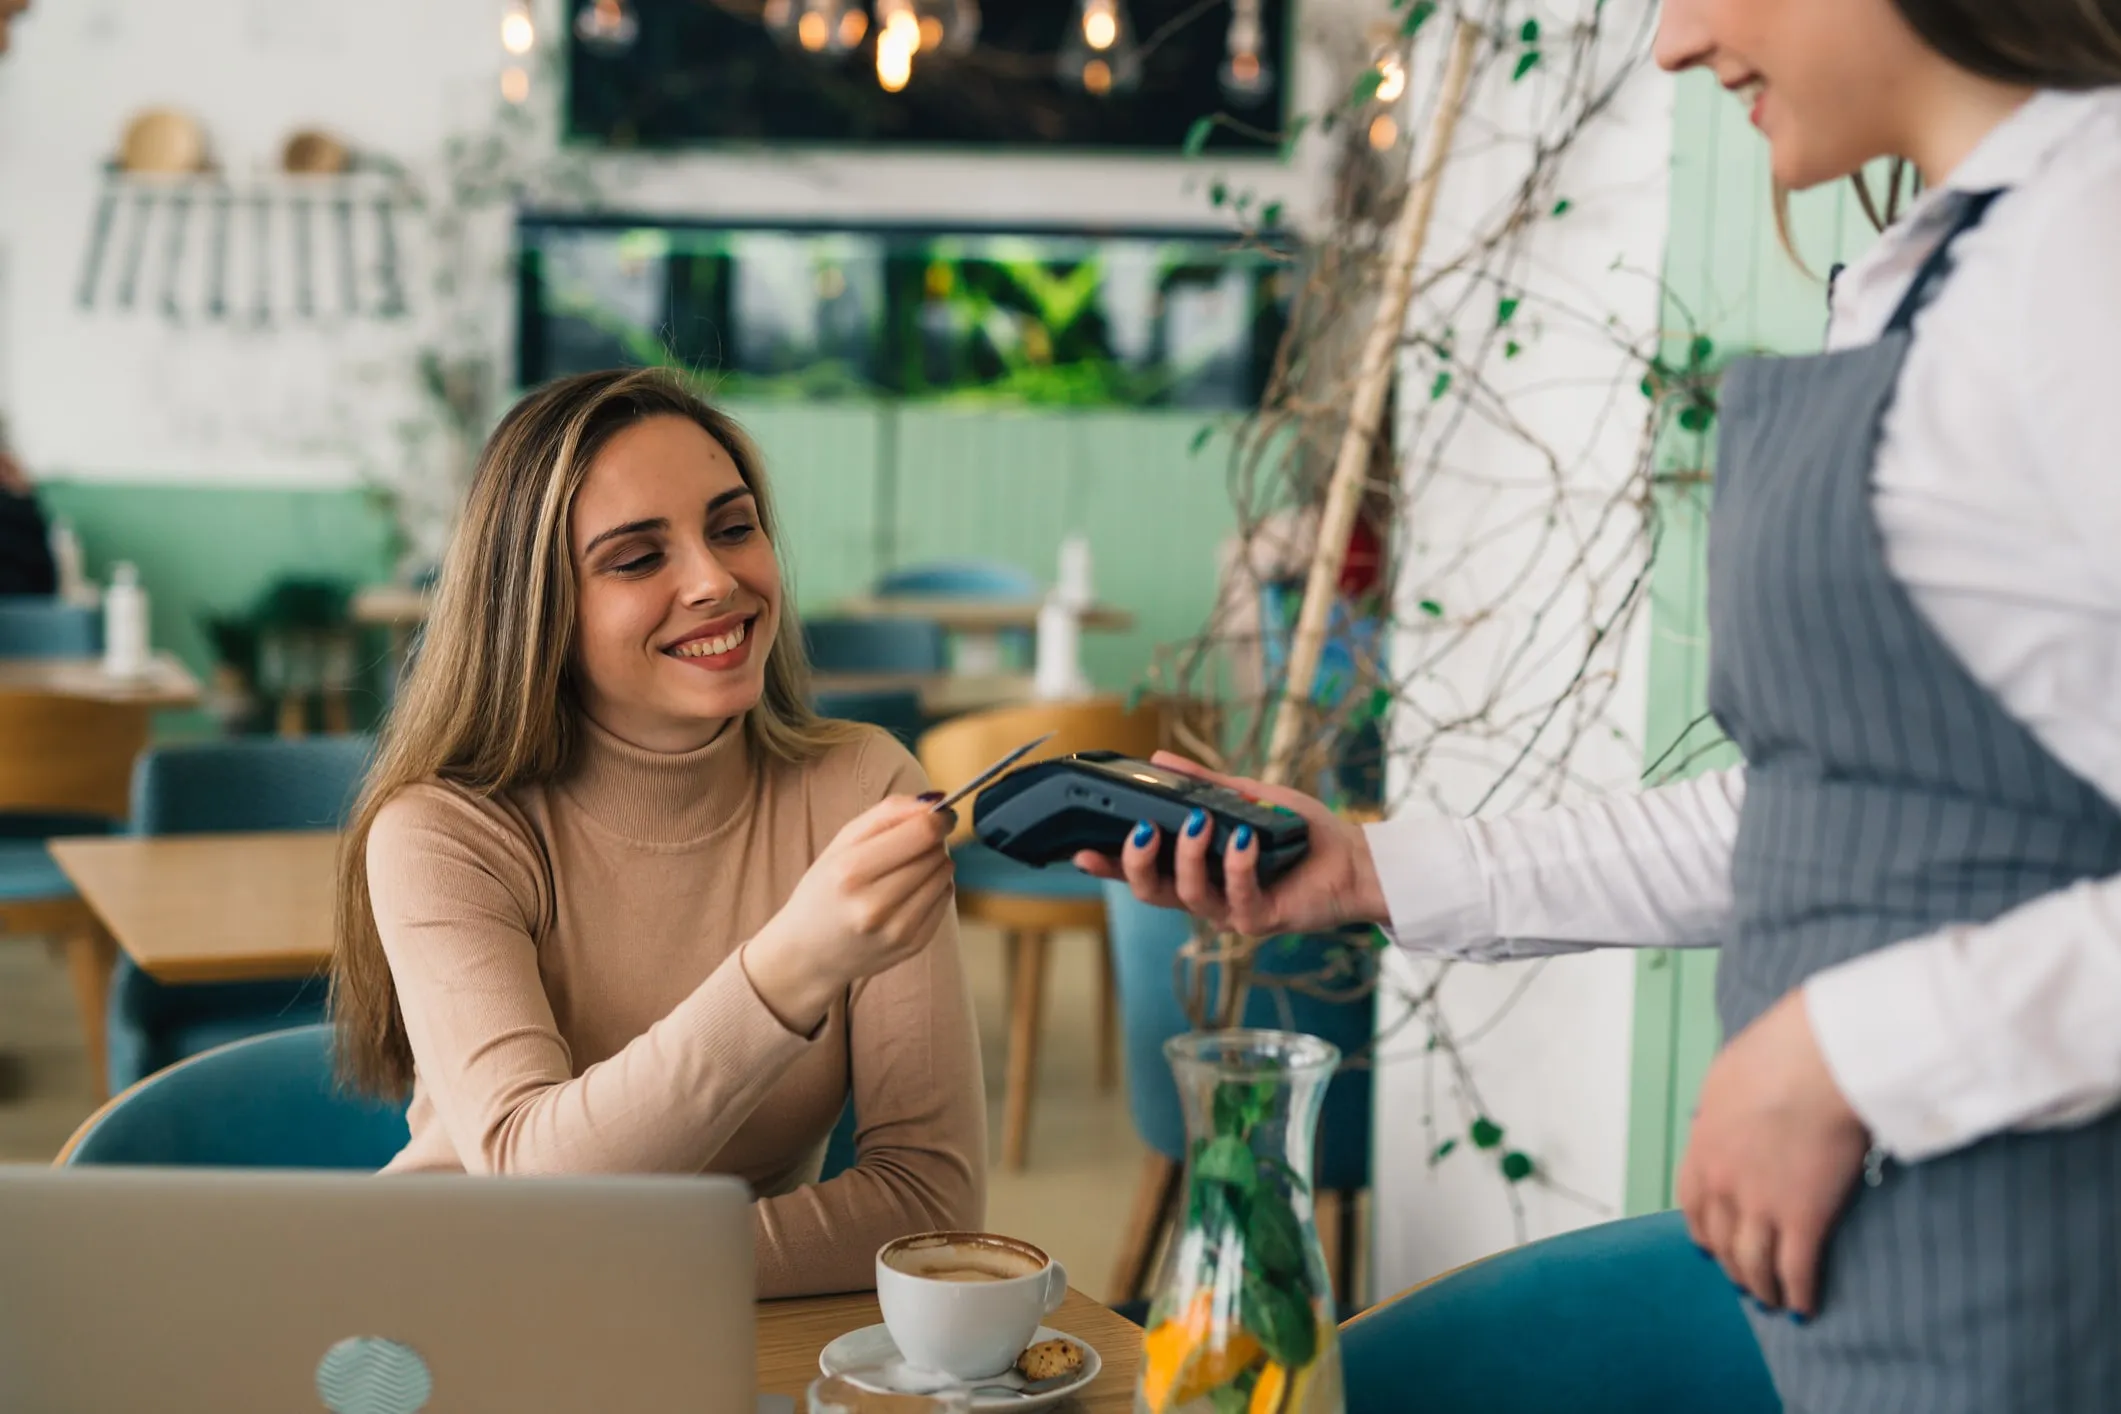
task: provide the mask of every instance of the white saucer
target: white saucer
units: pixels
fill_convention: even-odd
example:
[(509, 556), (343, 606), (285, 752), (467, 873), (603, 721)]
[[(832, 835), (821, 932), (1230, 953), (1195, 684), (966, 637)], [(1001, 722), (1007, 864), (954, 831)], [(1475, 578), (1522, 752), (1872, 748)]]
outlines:
[[(819, 1353), (819, 1369), (824, 1375), (850, 1375), (858, 1370), (873, 1377), (855, 1382), (888, 1393), (927, 1393), (948, 1385), (947, 1378), (906, 1365), (885, 1326), (880, 1323), (849, 1332), (830, 1343)], [(980, 1392), (973, 1396), (970, 1407), (978, 1414), (1005, 1411), (1022, 1414), (1049, 1407), (1087, 1387), (1100, 1373), (1101, 1361), (1095, 1349), (1086, 1342), (1062, 1332), (1040, 1326), (1032, 1343), (1058, 1339), (1067, 1341), (1083, 1354), (1083, 1367), (1067, 1383), (1033, 1393), (995, 1391), (992, 1386), (1024, 1382), (1013, 1369), (993, 1379), (973, 1383)]]

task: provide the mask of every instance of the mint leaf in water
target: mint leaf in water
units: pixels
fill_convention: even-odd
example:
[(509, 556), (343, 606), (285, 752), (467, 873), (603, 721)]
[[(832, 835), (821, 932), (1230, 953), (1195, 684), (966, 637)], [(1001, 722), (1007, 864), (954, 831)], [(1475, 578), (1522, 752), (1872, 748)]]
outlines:
[(1247, 1258), (1263, 1275), (1271, 1279), (1292, 1279), (1302, 1275), (1304, 1268), (1304, 1247), (1301, 1227), (1286, 1200), (1276, 1193), (1264, 1190), (1256, 1193), (1247, 1224)]
[(1318, 1329), (1309, 1302), (1301, 1293), (1248, 1272), (1242, 1286), (1240, 1311), (1243, 1324), (1260, 1342), (1271, 1359), (1294, 1371), (1308, 1365), (1317, 1355)]

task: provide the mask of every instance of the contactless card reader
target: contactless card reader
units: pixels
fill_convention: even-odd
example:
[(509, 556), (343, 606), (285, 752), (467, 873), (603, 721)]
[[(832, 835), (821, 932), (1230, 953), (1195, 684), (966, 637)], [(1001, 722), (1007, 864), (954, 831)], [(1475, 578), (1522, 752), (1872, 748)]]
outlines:
[(1159, 827), (1159, 865), (1171, 873), (1177, 839), (1195, 808), (1206, 811), (1212, 832), (1207, 861), (1211, 881), (1221, 885), (1223, 853), (1239, 825), (1250, 825), (1258, 841), (1258, 877), (1267, 885), (1301, 860), (1308, 851), (1308, 830), (1302, 818), (1287, 810), (1262, 804), (1218, 785), (1111, 752), (1091, 751), (1030, 764), (997, 780), (981, 793), (974, 804), (974, 828), (980, 842), (1017, 861), (1040, 866), (1068, 859), (1083, 849), (1117, 857), (1137, 823), (1145, 820)]

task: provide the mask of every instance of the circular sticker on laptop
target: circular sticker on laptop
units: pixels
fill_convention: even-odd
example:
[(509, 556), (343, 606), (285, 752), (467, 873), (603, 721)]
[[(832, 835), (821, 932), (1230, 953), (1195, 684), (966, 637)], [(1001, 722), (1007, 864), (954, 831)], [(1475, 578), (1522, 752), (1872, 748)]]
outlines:
[(426, 1405), (433, 1391), (433, 1380), (424, 1359), (409, 1346), (382, 1337), (358, 1336), (341, 1340), (328, 1349), (316, 1368), (315, 1384), (324, 1406), (334, 1414), (416, 1414)]

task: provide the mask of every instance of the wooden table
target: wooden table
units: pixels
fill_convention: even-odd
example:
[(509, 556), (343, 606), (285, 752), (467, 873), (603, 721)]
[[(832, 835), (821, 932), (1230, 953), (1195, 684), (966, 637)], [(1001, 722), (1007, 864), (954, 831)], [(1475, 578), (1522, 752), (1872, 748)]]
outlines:
[(149, 837), (71, 838), (51, 841), (51, 853), (116, 942), (147, 973), (161, 982), (183, 983), (301, 977), (319, 972), (331, 958), (337, 831), (306, 831)]
[[(140, 676), (120, 678), (104, 673), (101, 659), (89, 656), (0, 658), (0, 809), (75, 813), (117, 819), (128, 814), (133, 763), (148, 744), (151, 714), (157, 709), (193, 706), (201, 699), (200, 684), (176, 657), (157, 653)], [(0, 930), (56, 938), (64, 952), (94, 1083), (102, 1088), (105, 1063), (106, 1010), (116, 946), (81, 899), (67, 896), (0, 903)]]
[[(1035, 629), (1043, 603), (1038, 599), (995, 599), (913, 596), (864, 596), (845, 599), (833, 608), (836, 614), (857, 618), (910, 618), (937, 622), (950, 631), (971, 634), (990, 634), (1012, 629)], [(1124, 631), (1132, 627), (1135, 620), (1129, 611), (1105, 604), (1091, 604), (1080, 613), (1083, 628), (1102, 631)]]
[(899, 673), (814, 673), (812, 687), (821, 692), (913, 691), (919, 695), (923, 712), (930, 717), (941, 717), (1031, 701), (1035, 695), (1035, 680), (1031, 674), (994, 674), (990, 675)]
[[(760, 1303), (758, 1310), (756, 1384), (760, 1394), (788, 1394), (797, 1400), (797, 1414), (804, 1414), (803, 1399), (809, 1384), (819, 1376), (818, 1353), (835, 1338), (881, 1320), (875, 1294), (863, 1294)], [(1141, 1351), (1141, 1329), (1072, 1288), (1062, 1306), (1044, 1324), (1084, 1340), (1099, 1352), (1102, 1372), (1087, 1390), (1059, 1407), (1094, 1414), (1131, 1414)]]
[[(833, 611), (846, 618), (915, 619), (935, 622), (957, 637), (954, 665), (958, 675), (989, 676), (999, 673), (1005, 660), (1001, 637), (1006, 632), (1035, 630), (1043, 602), (1034, 598), (1005, 599), (862, 595), (841, 601)], [(1092, 631), (1123, 631), (1133, 627), (1134, 617), (1125, 610), (1102, 604), (1090, 604), (1079, 613), (1080, 627)]]
[(137, 678), (117, 678), (104, 673), (100, 659), (91, 657), (0, 657), (0, 693), (52, 697), (154, 708), (194, 706), (203, 694), (200, 683), (178, 659), (165, 652), (153, 656), (147, 671)]

